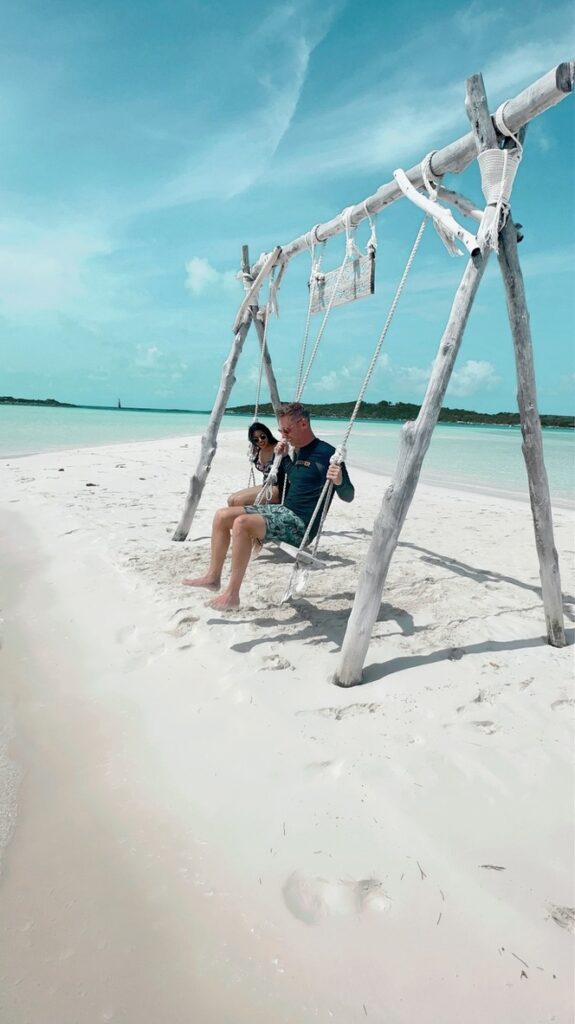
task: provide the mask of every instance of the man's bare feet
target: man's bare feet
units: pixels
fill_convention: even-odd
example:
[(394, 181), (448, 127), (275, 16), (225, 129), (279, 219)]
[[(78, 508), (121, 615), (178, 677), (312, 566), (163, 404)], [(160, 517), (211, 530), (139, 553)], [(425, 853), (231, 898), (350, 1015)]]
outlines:
[(185, 578), (182, 580), (182, 584), (193, 587), (202, 588), (217, 592), (220, 588), (220, 580), (209, 575), (196, 578)]
[(235, 597), (224, 592), (224, 593), (208, 602), (209, 607), (218, 610), (226, 611), (227, 610), (237, 610), (240, 606), (239, 598)]

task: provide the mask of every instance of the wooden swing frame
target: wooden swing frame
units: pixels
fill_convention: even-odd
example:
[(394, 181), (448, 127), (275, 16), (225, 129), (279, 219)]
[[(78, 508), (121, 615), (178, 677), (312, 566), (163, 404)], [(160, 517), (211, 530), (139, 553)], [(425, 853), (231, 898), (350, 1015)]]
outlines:
[[(494, 203), (478, 211), (470, 201), (440, 186), (437, 194), (469, 216), (479, 219), (478, 248), (470, 255), (452, 305), (418, 417), (402, 427), (399, 458), (391, 486), (386, 489), (359, 580), (333, 682), (344, 687), (360, 683), (371, 634), (380, 606), (389, 566), (418, 481), (472, 307), (490, 253), (482, 242), (491, 235), (496, 215)], [(554, 541), (550, 495), (543, 455), (542, 432), (537, 406), (531, 332), (522, 274), (517, 251), (517, 230), (510, 213), (498, 236), (498, 260), (504, 284), (515, 357), (523, 452), (527, 473), (548, 641), (554, 647), (564, 647), (565, 639), (559, 567)], [(481, 74), (473, 75), (466, 81), (466, 108), (472, 131), (432, 154), (427, 166), (435, 181), (448, 172), (460, 173), (482, 152), (509, 144), (509, 136), (517, 136), (533, 118), (562, 101), (574, 89), (575, 61), (559, 64), (529, 87), (500, 106), (494, 118), (490, 113)], [(279, 406), (279, 394), (258, 311), (258, 294), (265, 279), (279, 262), (281, 274), (292, 257), (309, 248), (309, 231), (284, 246), (262, 255), (250, 269), (247, 246), (242, 247), (242, 266), (245, 295), (233, 325), (234, 342), (222, 370), (220, 385), (207, 430), (202, 438), (200, 458), (188, 490), (184, 510), (172, 539), (181, 541), (187, 538), (217, 446), (217, 434), (235, 380), (234, 373), (251, 322), (255, 323), (274, 411)], [(314, 237), (319, 243), (356, 225), (401, 198), (404, 193), (395, 179), (379, 188), (373, 195), (328, 222), (314, 227)], [(404, 174), (415, 191), (425, 183), (420, 162)], [(505, 131), (502, 135), (500, 112), (504, 112)]]

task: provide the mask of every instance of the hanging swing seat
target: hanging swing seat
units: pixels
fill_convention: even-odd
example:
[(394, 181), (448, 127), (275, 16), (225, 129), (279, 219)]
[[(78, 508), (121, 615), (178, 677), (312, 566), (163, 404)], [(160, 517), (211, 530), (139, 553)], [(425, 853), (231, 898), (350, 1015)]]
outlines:
[(319, 269), (314, 272), (309, 282), (310, 292), (310, 310), (311, 314), (323, 313), (329, 308), (346, 304), (373, 294), (375, 287), (375, 249), (371, 247), (366, 255), (357, 255), (352, 259), (347, 261), (343, 268), (339, 267), (324, 273)]
[(310, 551), (305, 549), (301, 549), (282, 541), (277, 544), (280, 549), (295, 561), (299, 562), (308, 569), (319, 570), (326, 568), (326, 563), (318, 558)]

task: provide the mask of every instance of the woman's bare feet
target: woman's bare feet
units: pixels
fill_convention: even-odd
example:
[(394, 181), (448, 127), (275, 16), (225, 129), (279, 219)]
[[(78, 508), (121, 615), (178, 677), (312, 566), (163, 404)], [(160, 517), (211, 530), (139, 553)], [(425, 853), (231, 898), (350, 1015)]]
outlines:
[(184, 578), (182, 581), (183, 584), (188, 586), (202, 588), (217, 592), (220, 588), (220, 579), (209, 574), (204, 575), (204, 576), (196, 578)]
[(209, 607), (218, 610), (226, 611), (227, 610), (237, 610), (240, 606), (239, 596), (225, 592), (208, 602)]

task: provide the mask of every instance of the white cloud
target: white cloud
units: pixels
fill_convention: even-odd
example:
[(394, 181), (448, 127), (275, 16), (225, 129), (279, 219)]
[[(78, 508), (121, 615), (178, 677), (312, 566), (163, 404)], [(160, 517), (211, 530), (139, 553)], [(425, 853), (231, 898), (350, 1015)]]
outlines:
[(493, 365), (487, 361), (467, 360), (460, 369), (454, 369), (446, 394), (462, 397), (471, 395), (481, 391), (494, 389), (500, 382)]
[[(460, 367), (453, 370), (447, 391), (447, 395), (461, 397), (466, 397), (481, 391), (494, 389), (500, 382), (493, 365), (489, 361), (468, 360)], [(432, 365), (425, 367), (419, 367), (415, 366), (390, 368), (394, 378), (399, 383), (411, 386), (415, 394), (424, 395), (432, 370)]]
[(111, 241), (103, 230), (89, 223), (76, 222), (48, 224), (37, 224), (21, 219), (0, 222), (0, 306), (2, 312), (12, 317), (69, 311), (73, 308), (80, 309), (87, 292), (85, 278), (86, 266), (93, 258), (108, 254), (112, 248)]
[(147, 369), (156, 368), (159, 362), (164, 355), (156, 345), (146, 346), (138, 345), (136, 354), (135, 365), (138, 367)]
[(365, 358), (361, 356), (356, 356), (349, 363), (336, 370), (330, 370), (311, 385), (314, 390), (322, 392), (332, 392), (340, 390), (343, 385), (348, 390), (358, 390), (363, 380), (367, 365)]
[(235, 271), (217, 271), (206, 258), (194, 256), (186, 264), (186, 275), (185, 286), (193, 295), (198, 296), (209, 291), (212, 295), (222, 289), (226, 292), (236, 292), (240, 288)]

